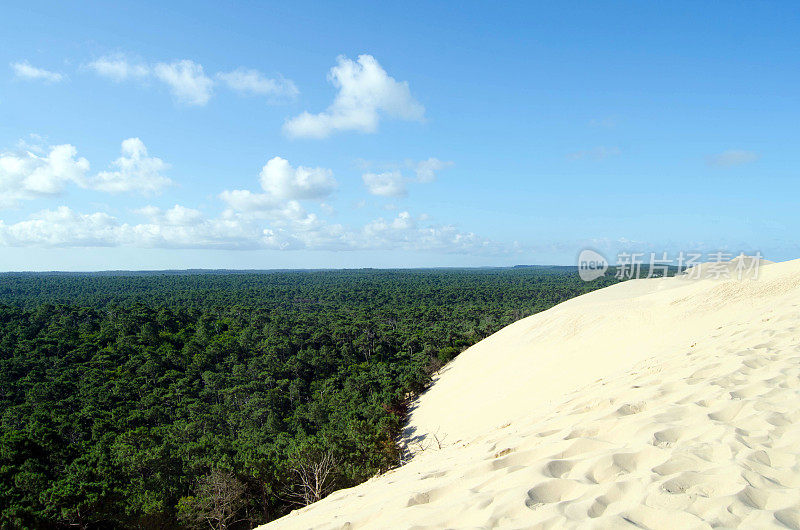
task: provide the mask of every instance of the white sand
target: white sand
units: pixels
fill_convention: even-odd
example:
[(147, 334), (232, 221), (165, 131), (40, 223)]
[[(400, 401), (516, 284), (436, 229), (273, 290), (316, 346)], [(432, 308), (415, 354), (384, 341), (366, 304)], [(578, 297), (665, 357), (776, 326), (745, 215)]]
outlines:
[(758, 278), (739, 281), (675, 278), (630, 281), (576, 298), (513, 324), (466, 351), (446, 367), (412, 413), (406, 439), (416, 453), (408, 464), (356, 487), (338, 492), (263, 528), (709, 528), (713, 527), (800, 528), (800, 260), (760, 266)]

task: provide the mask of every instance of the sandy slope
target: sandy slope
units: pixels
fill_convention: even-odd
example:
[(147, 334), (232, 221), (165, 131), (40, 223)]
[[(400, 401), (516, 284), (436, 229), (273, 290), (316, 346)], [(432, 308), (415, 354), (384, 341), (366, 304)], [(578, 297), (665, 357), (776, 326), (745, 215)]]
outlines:
[(758, 279), (740, 281), (676, 278), (630, 281), (585, 295), (513, 324), (461, 354), (444, 371), (413, 412), (407, 434), (410, 449), (417, 452), (407, 465), (277, 520), (265, 528), (617, 528), (800, 527), (800, 260), (760, 267)]

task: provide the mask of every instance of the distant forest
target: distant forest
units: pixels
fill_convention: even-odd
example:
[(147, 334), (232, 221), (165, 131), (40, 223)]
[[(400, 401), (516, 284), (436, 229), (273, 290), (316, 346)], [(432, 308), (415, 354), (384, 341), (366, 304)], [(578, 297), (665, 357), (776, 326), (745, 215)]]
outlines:
[(340, 488), (351, 486), (400, 463), (397, 441), (409, 401), (427, 386), (433, 373), (464, 349), (514, 321), (591, 290), (616, 283), (613, 274), (587, 284), (579, 279), (575, 268), (519, 267), (496, 269), (289, 271), (257, 273), (207, 273), (1, 274), (0, 283), (0, 527), (45, 529), (190, 528), (244, 529), (271, 520)]

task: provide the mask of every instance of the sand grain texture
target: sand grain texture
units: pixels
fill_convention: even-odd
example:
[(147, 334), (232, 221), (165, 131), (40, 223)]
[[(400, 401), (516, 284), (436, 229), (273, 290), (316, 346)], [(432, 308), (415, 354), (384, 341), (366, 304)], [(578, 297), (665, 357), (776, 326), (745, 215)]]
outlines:
[(413, 410), (405, 437), (410, 451), (416, 451), (408, 464), (353, 488), (338, 491), (323, 500), (261, 528), (734, 528), (800, 528), (800, 260), (761, 266), (758, 279), (732, 280), (672, 278), (630, 281), (584, 295), (517, 322), (467, 350), (443, 370)]

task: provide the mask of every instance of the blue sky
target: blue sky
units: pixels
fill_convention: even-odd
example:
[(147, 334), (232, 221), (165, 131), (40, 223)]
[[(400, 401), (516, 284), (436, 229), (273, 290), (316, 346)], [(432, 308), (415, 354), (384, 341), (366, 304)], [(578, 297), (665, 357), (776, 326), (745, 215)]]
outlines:
[(486, 3), (474, 2), (223, 3), (183, 2), (47, 3), (4, 2), (0, 14), (0, 270), (92, 270), (105, 269), (465, 266), (574, 263), (579, 250), (590, 246), (612, 257), (617, 251), (757, 251), (774, 260), (798, 258), (798, 136), (800, 87), (800, 7), (791, 2), (552, 2)]

